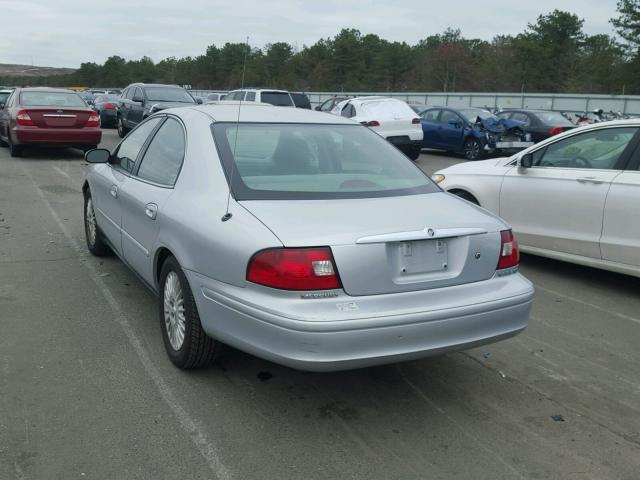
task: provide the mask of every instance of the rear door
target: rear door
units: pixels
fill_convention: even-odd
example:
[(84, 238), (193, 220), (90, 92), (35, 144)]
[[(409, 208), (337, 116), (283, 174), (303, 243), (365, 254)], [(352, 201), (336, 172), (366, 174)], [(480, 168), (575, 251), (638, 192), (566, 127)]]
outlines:
[(525, 169), (514, 167), (505, 174), (500, 194), (500, 215), (508, 221), (519, 236), (520, 243), (525, 246), (578, 255), (596, 259), (601, 259), (600, 244), (606, 199), (613, 179), (619, 174), (621, 162), (626, 162), (638, 128), (625, 126), (595, 129), (560, 139), (533, 152), (534, 167)]
[(626, 264), (640, 269), (640, 151), (636, 150), (636, 155), (629, 169), (622, 172), (613, 179), (609, 193), (606, 200), (605, 207), (602, 237), (600, 242), (603, 260)]
[(162, 210), (171, 195), (183, 162), (186, 142), (184, 130), (181, 123), (173, 117), (168, 117), (157, 130), (145, 151), (133, 176), (128, 181), (121, 191), (122, 213), (122, 246), (124, 260), (148, 283), (154, 286), (153, 255), (162, 218)]
[(438, 119), (441, 113), (441, 109), (432, 109), (426, 111), (421, 114), (421, 123), (423, 131), (423, 146), (428, 147), (437, 148), (439, 145), (436, 131), (439, 126), (439, 122)]
[(122, 228), (122, 210), (121, 193), (123, 188), (130, 179), (131, 174), (135, 171), (140, 153), (148, 138), (161, 119), (153, 118), (141, 125), (133, 131), (122, 141), (113, 154), (109, 163), (95, 166), (95, 175), (90, 176), (90, 186), (99, 227), (107, 237), (109, 241), (119, 254), (122, 254), (121, 232)]

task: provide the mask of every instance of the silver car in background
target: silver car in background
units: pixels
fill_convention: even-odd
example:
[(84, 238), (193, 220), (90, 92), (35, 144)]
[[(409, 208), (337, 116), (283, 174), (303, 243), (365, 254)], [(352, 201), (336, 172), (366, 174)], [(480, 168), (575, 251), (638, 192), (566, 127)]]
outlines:
[(271, 361), (304, 370), (329, 371), (395, 362), (464, 349), (513, 336), (526, 328), (534, 291), (531, 283), (518, 273), (518, 247), (508, 225), (490, 213), (440, 189), (403, 154), (371, 130), (348, 119), (305, 110), (254, 105), (221, 104), (170, 109), (154, 114), (132, 131), (113, 151), (93, 150), (86, 155), (89, 165), (84, 186), (86, 238), (89, 250), (96, 255), (117, 254), (159, 297), (159, 315), (166, 351), (179, 368), (195, 368), (214, 362), (223, 343)]

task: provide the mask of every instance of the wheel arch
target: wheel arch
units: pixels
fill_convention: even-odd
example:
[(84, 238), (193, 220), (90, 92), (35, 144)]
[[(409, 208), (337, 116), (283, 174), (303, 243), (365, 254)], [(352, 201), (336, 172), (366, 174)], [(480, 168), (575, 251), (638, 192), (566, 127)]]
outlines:
[(482, 206), (476, 195), (467, 189), (461, 188), (454, 188), (447, 190), (447, 192), (456, 195), (461, 196), (460, 194), (468, 195), (477, 205)]
[(160, 246), (156, 251), (154, 258), (154, 262), (153, 267), (155, 287), (159, 290), (160, 277), (163, 265), (167, 258), (170, 256), (176, 257), (170, 249), (165, 246)]

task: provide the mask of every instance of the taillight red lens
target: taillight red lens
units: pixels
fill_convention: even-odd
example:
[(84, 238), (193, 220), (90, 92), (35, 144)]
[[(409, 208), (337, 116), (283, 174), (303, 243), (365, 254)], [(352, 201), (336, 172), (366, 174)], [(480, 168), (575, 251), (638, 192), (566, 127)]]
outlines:
[(33, 126), (35, 125), (33, 121), (26, 110), (21, 110), (17, 113), (16, 118), (16, 122), (18, 125), (25, 126)]
[(561, 127), (553, 127), (549, 132), (550, 135), (553, 136), (563, 132), (565, 130)]
[(100, 118), (98, 114), (96, 113), (91, 113), (85, 125), (87, 127), (96, 127), (100, 125)]
[(419, 124), (421, 123), (419, 118), (413, 118), (412, 120), (412, 124)]
[(102, 108), (104, 109), (111, 110), (116, 108), (116, 105), (113, 103), (108, 102), (104, 103)]
[(510, 230), (501, 231), (501, 245), (499, 261), (496, 268), (499, 270), (514, 267), (519, 264), (519, 249), (517, 241), (512, 231)]
[(341, 288), (341, 284), (330, 249), (325, 247), (317, 248), (277, 248), (264, 250), (255, 254), (248, 263), (247, 280), (251, 282), (274, 288), (288, 290), (320, 290)]
[(376, 120), (372, 120), (367, 122), (366, 126), (371, 127), (376, 127), (380, 126), (380, 122)]

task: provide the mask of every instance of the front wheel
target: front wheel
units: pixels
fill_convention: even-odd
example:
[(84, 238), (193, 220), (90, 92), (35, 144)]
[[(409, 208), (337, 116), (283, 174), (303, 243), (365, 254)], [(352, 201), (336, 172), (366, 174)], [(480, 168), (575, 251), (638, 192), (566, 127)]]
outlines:
[(472, 161), (477, 160), (482, 158), (482, 147), (480, 143), (477, 139), (473, 138), (468, 138), (464, 143), (463, 148), (463, 152), (466, 159)]
[(108, 245), (103, 241), (102, 234), (97, 224), (92, 198), (90, 193), (88, 190), (85, 195), (84, 208), (84, 219), (86, 243), (89, 250), (92, 254), (99, 257), (108, 256), (112, 254), (112, 252)]
[(169, 256), (163, 264), (160, 279), (159, 313), (163, 339), (166, 351), (173, 364), (182, 369), (193, 369), (207, 366), (211, 364), (219, 357), (222, 345), (207, 335), (202, 328), (195, 300), (185, 275), (174, 256)]

